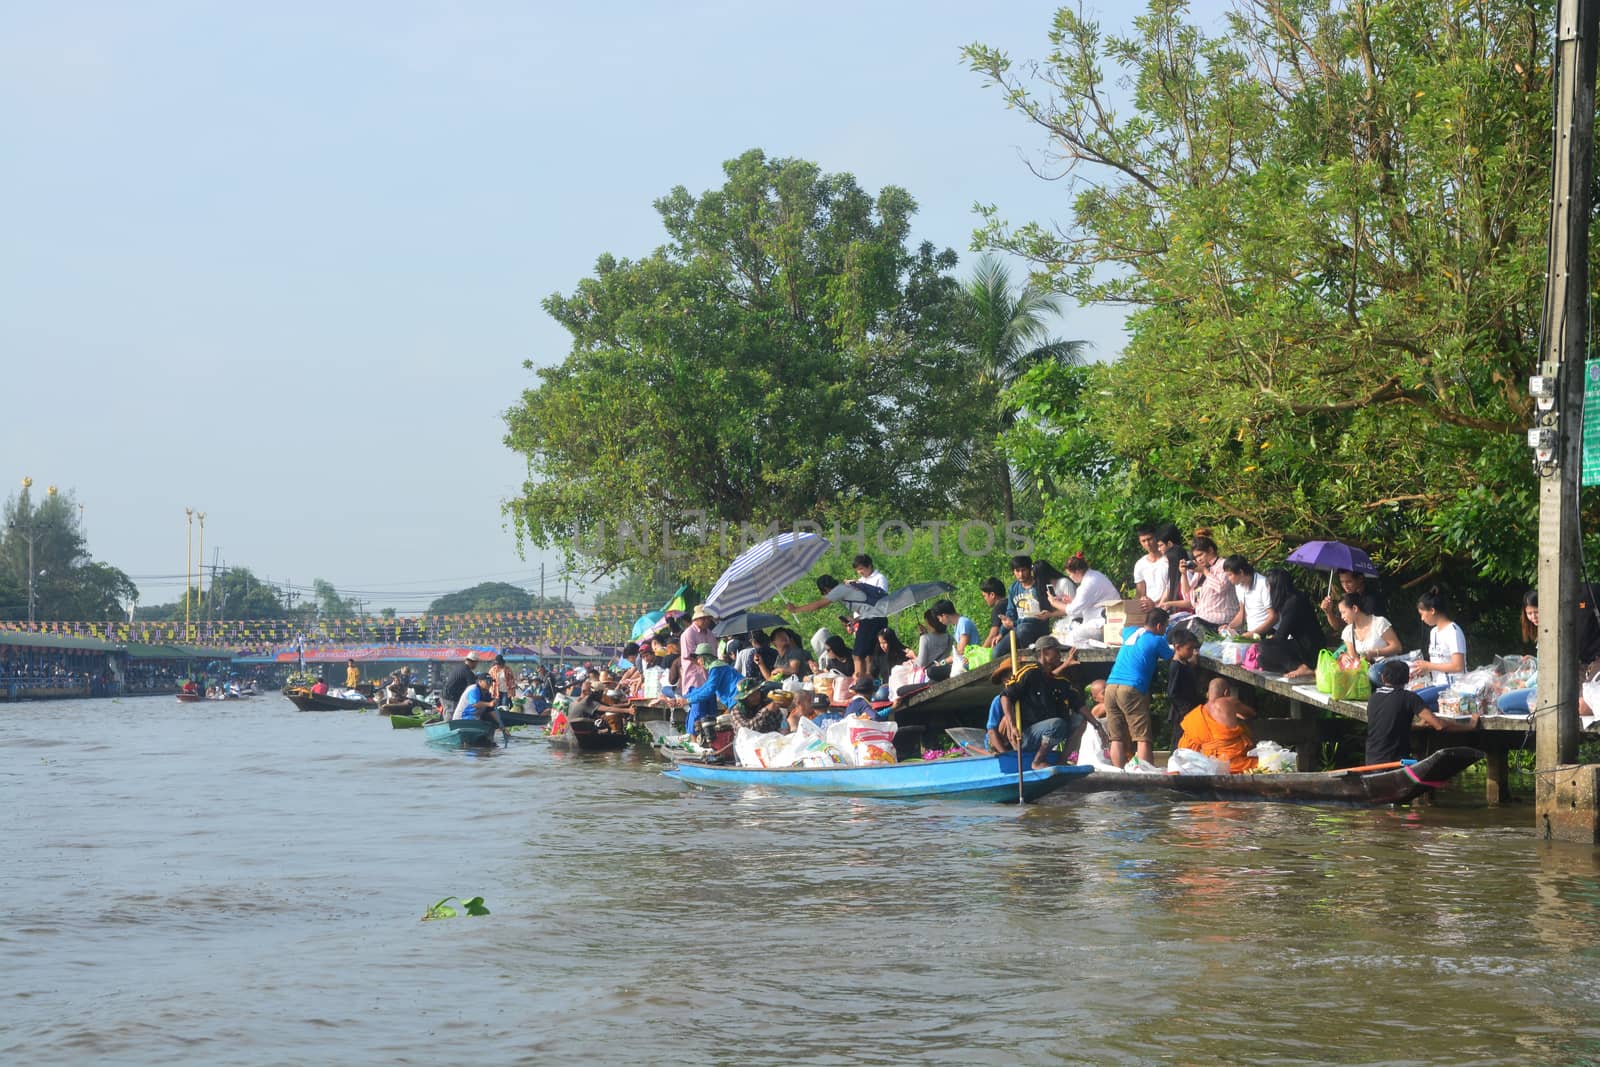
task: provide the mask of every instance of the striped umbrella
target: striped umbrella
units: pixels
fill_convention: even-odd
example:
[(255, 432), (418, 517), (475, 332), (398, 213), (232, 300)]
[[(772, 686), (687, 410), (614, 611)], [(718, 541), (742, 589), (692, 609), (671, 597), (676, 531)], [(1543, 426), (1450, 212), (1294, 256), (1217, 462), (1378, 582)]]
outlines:
[(716, 618), (724, 618), (759, 604), (806, 575), (819, 558), (831, 547), (829, 541), (817, 534), (809, 532), (788, 532), (759, 543), (742, 553), (722, 574), (704, 601), (704, 605)]

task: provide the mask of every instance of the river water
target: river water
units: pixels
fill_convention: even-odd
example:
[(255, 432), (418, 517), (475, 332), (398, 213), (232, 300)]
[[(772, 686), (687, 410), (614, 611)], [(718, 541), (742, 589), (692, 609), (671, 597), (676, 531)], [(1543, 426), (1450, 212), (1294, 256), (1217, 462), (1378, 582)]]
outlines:
[[(0, 870), (0, 1062), (14, 1064), (994, 1063), (1600, 1063), (1600, 853), (1534, 840), (1529, 811), (1440, 804), (1412, 811), (1085, 798), (1025, 808), (692, 790), (659, 776), (660, 765), (635, 753), (579, 756), (530, 739), (483, 756), (438, 750), (370, 713), (297, 713), (283, 697), (183, 706), (168, 697), (0, 706), (0, 800), (7, 828)], [(419, 922), (432, 902), (482, 895), (491, 915)]]

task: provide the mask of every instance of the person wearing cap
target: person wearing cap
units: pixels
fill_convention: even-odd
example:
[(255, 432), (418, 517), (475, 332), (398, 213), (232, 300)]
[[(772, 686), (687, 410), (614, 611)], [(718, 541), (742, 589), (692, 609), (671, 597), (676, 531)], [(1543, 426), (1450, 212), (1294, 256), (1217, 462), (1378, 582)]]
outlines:
[[(1037, 663), (1023, 665), (1001, 692), (999, 721), (991, 725), (987, 737), (989, 751), (995, 752), (1035, 750), (1033, 769), (1049, 766), (1048, 753), (1059, 744), (1072, 738), (1081, 730), (1080, 713), (1082, 698), (1075, 688), (1055, 672), (1062, 664), (1063, 648), (1055, 638), (1046, 635), (1034, 643)], [(1019, 714), (1021, 722), (1020, 736), (1018, 729)]]
[(711, 612), (702, 604), (695, 607), (691, 614), (691, 624), (679, 635), (680, 655), (684, 670), (683, 686), (684, 690), (697, 686), (704, 678), (691, 668), (699, 663), (696, 650), (702, 643), (715, 643), (716, 638), (712, 631), (715, 619)]
[(718, 661), (715, 645), (708, 640), (695, 647), (695, 655), (703, 679), (701, 683), (673, 701), (674, 705), (687, 708), (688, 712), (685, 724), (685, 733), (692, 735), (696, 724), (704, 717), (714, 718), (719, 712), (719, 706), (730, 706), (735, 702), (740, 676), (732, 666)]
[(492, 722), (509, 740), (509, 733), (499, 716), (494, 706), (494, 697), (489, 675), (486, 673), (475, 676), (474, 680), (463, 692), (458, 700), (450, 717), (453, 720), (482, 720)]
[(1148, 612), (1143, 627), (1128, 626), (1123, 629), (1123, 643), (1116, 656), (1105, 690), (1105, 727), (1109, 743), (1107, 757), (1119, 768), (1127, 762), (1129, 742), (1133, 744), (1137, 758), (1149, 763), (1153, 755), (1153, 731), (1151, 719), (1151, 684), (1158, 662), (1173, 659), (1174, 650), (1165, 633), (1169, 617), (1166, 609), (1154, 608)]
[(742, 728), (759, 733), (778, 732), (784, 728), (785, 718), (783, 707), (771, 698), (772, 694), (762, 682), (742, 677), (735, 688), (733, 705), (728, 712), (735, 731)]
[(448, 711), (455, 708), (463, 693), (476, 682), (477, 655), (469, 651), (460, 665), (455, 668), (447, 680), (442, 691), (443, 706)]

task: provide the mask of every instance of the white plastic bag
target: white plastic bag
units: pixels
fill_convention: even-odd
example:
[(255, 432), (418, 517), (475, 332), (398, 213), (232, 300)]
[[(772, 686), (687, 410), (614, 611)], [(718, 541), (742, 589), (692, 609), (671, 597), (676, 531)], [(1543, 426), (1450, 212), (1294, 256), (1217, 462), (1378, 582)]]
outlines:
[(949, 677), (956, 677), (966, 672), (966, 666), (964, 658), (961, 654), (952, 653), (950, 664), (950, 672)]
[(1124, 765), (1123, 770), (1128, 773), (1161, 774), (1166, 773), (1154, 765), (1134, 756)]
[(919, 669), (913, 662), (907, 661), (891, 668), (888, 683), (888, 695), (891, 700), (895, 699), (898, 695), (900, 688), (914, 684), (914, 680)]
[(1091, 726), (1084, 729), (1076, 762), (1078, 766), (1094, 767), (1096, 773), (1107, 772), (1121, 772), (1121, 768), (1117, 767), (1110, 762), (1105, 753), (1099, 730)]
[(1257, 758), (1259, 769), (1265, 773), (1283, 773), (1294, 772), (1297, 768), (1297, 753), (1272, 741), (1262, 741), (1246, 753)]
[(1179, 748), (1172, 752), (1167, 764), (1167, 772), (1182, 775), (1226, 775), (1231, 773), (1231, 767), (1226, 763), (1188, 748)]

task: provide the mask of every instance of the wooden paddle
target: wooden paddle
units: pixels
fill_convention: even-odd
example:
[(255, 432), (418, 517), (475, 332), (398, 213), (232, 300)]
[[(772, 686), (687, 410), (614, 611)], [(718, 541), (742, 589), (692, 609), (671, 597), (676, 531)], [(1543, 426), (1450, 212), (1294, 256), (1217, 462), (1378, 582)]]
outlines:
[[(1024, 796), (1023, 735), (1021, 708), (1021, 700), (1018, 699), (1015, 707), (1017, 737), (1016, 752), (1018, 767), (1018, 803), (1021, 807), (1025, 803)], [(1010, 652), (1009, 661), (1013, 663), (1017, 661), (1017, 645), (1015, 627), (1010, 630)]]
[(1384, 763), (1360, 766), (1348, 768), (1336, 769), (1325, 772), (1330, 775), (1342, 775), (1382, 771), (1398, 769), (1405, 765), (1401, 760)]

